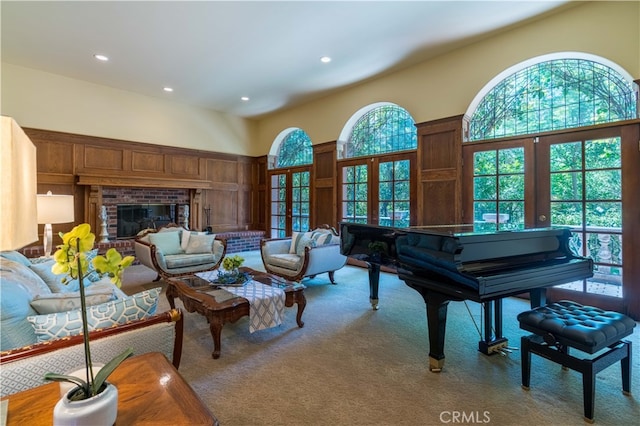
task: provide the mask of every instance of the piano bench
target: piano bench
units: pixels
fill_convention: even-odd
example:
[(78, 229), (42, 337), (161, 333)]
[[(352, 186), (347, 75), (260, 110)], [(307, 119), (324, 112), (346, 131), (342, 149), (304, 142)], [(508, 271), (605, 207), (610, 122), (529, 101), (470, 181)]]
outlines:
[[(630, 341), (621, 340), (625, 337), (631, 335), (636, 324), (634, 320), (627, 316), (616, 312), (602, 310), (596, 307), (586, 306), (570, 301), (560, 301), (521, 313), (517, 316), (521, 328), (535, 334), (521, 337), (521, 359), (522, 387), (528, 391), (530, 382), (531, 352), (560, 364), (564, 367), (580, 372), (583, 377), (583, 393), (584, 415), (586, 421), (592, 424), (594, 417), (595, 387), (595, 375), (620, 360), (621, 364), (623, 394), (630, 395), (632, 346)], [(569, 355), (569, 348), (573, 348), (591, 355), (582, 359)]]

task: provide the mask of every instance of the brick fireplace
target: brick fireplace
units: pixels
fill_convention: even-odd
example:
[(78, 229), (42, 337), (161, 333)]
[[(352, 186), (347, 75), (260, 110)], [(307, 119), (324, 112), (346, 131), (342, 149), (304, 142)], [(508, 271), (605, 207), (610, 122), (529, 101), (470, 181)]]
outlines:
[[(186, 207), (190, 203), (189, 189), (138, 188), (126, 187), (102, 187), (102, 205), (105, 206), (107, 215), (107, 230), (109, 234), (109, 239), (114, 241), (117, 237), (118, 222), (117, 205), (175, 205), (177, 212), (176, 223), (184, 226)], [(96, 232), (99, 232), (99, 228), (96, 228)]]

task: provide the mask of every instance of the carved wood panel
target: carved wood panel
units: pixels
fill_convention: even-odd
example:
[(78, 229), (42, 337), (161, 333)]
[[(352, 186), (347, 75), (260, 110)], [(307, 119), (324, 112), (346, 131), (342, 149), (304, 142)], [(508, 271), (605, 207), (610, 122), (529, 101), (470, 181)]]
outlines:
[(419, 171), (417, 225), (436, 225), (461, 223), (462, 219), (461, 189), (462, 163), (462, 126), (463, 116), (456, 116), (450, 118), (429, 122), (417, 124), (418, 142), (418, 167)]
[(92, 170), (94, 173), (98, 171), (123, 171), (127, 169), (124, 159), (125, 155), (124, 149), (106, 148), (99, 147), (97, 146), (85, 145), (83, 151), (81, 167), (84, 169)]
[(131, 150), (131, 170), (135, 172), (160, 173), (164, 173), (164, 156), (161, 154), (157, 154), (143, 151)]
[(328, 224), (337, 228), (338, 221), (336, 180), (337, 178), (337, 154), (336, 149), (337, 143), (334, 141), (326, 143), (314, 145), (313, 150), (314, 162), (312, 167), (311, 180), (311, 228), (315, 228), (324, 224)]

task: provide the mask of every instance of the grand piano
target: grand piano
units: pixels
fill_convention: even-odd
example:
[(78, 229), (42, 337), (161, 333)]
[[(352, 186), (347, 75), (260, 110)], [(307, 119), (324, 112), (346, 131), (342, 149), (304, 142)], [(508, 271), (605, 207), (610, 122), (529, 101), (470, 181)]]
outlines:
[(503, 352), (508, 346), (508, 340), (502, 336), (502, 298), (529, 292), (532, 308), (545, 303), (545, 288), (591, 277), (593, 273), (592, 259), (573, 255), (569, 247), (570, 230), (566, 228), (540, 228), (512, 231), (488, 232), (473, 232), (473, 225), (465, 225), (412, 228), (398, 228), (341, 222), (340, 226), (341, 250), (344, 255), (365, 262), (369, 270), (370, 299), (373, 309), (378, 309), (379, 270), (385, 266), (395, 269), (400, 279), (422, 296), (426, 304), (429, 339), (429, 369), (438, 373), (444, 366), (444, 344), (448, 302), (470, 300), (484, 304), (484, 335), (478, 346), (478, 350), (488, 355)]

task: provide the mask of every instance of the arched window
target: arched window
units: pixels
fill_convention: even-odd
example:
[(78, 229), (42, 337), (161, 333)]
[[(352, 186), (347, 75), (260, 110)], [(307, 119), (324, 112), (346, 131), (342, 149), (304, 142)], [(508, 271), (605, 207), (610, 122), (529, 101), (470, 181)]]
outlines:
[[(531, 59), (515, 66), (498, 75), (477, 95), (467, 111), (470, 121), (468, 140), (485, 142), (463, 144), (463, 163), (467, 168), (464, 199), (465, 223), (473, 222), (475, 231), (491, 231), (556, 226), (569, 227), (572, 232), (570, 247), (575, 255), (592, 257), (594, 264), (593, 278), (571, 282), (555, 290), (553, 298), (568, 298), (583, 303), (603, 295), (621, 298), (626, 284), (633, 285), (637, 270), (632, 263), (623, 263), (623, 259), (633, 257), (632, 253), (623, 254), (623, 241), (629, 241), (634, 228), (623, 225), (623, 212), (631, 216), (638, 210), (632, 196), (623, 197), (623, 182), (637, 174), (632, 160), (623, 161), (624, 146), (630, 147), (626, 155), (636, 149), (637, 138), (623, 128), (633, 128), (633, 124), (626, 123), (602, 125), (636, 119), (638, 112), (637, 86), (625, 70), (604, 58), (573, 52), (565, 52)], [(589, 293), (588, 298), (579, 293)]]
[(413, 117), (404, 109), (392, 103), (376, 103), (361, 109), (347, 122), (339, 139), (344, 146), (338, 149), (344, 160), (340, 165), (341, 189), (342, 221), (378, 224), (386, 226), (407, 227), (411, 225), (411, 198), (412, 190), (415, 186), (415, 151), (417, 147), (417, 134)]
[(559, 54), (530, 60), (506, 71), (490, 82), (472, 104), (469, 132), (469, 140), (473, 141), (544, 132), (562, 129), (587, 126), (636, 118), (637, 114), (637, 101), (632, 78), (614, 65), (603, 59), (583, 54), (568, 54), (564, 57), (556, 58)]
[(304, 130), (297, 128), (290, 128), (280, 133), (273, 143), (271, 159), (269, 168), (279, 168), (303, 165), (312, 164), (313, 160), (313, 151), (310, 137)]
[(270, 200), (271, 237), (285, 237), (295, 231), (308, 231), (310, 220), (310, 173), (313, 160), (313, 150), (311, 140), (306, 132), (298, 128), (287, 128), (274, 139), (268, 159), (269, 177), (271, 183)]
[(344, 127), (349, 131), (343, 156), (347, 158), (387, 153), (406, 150), (417, 149), (417, 136), (414, 119), (405, 109), (390, 103), (380, 103), (364, 108), (354, 115), (352, 120)]

